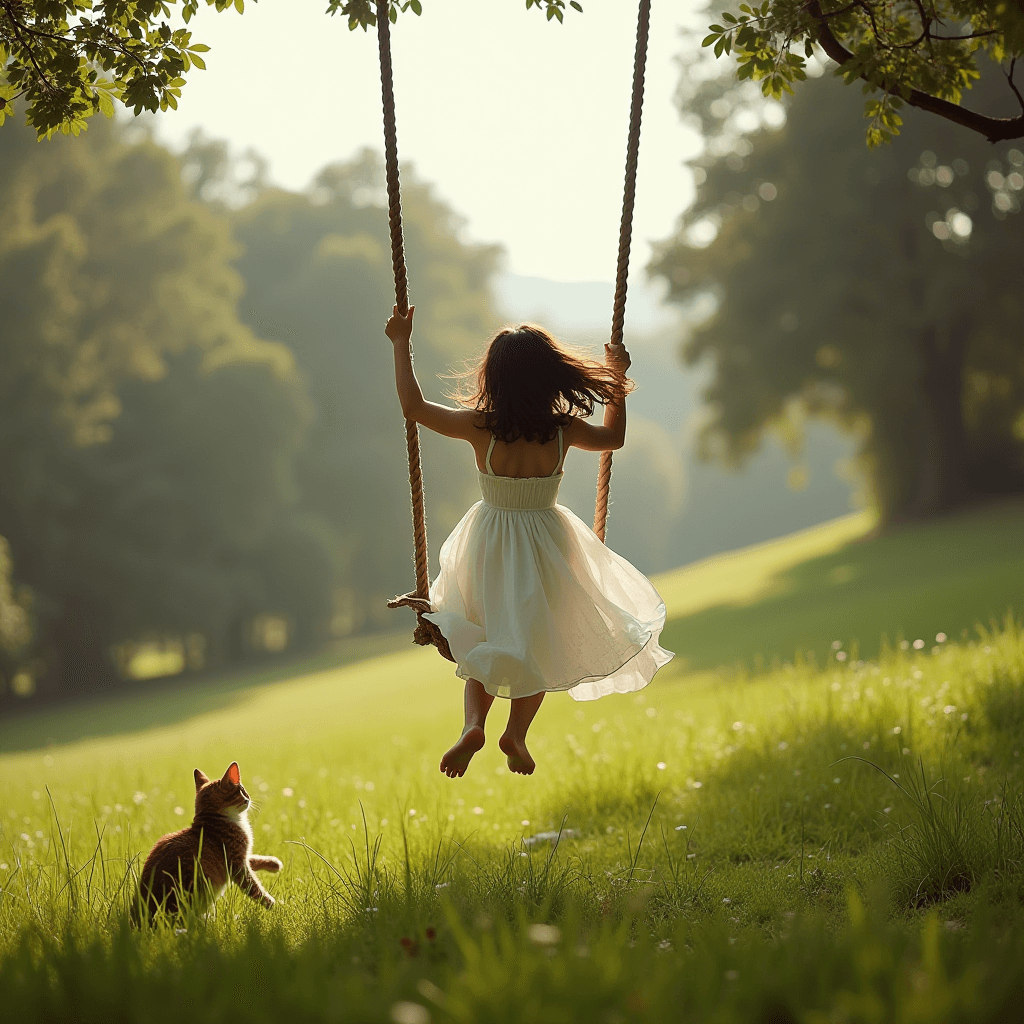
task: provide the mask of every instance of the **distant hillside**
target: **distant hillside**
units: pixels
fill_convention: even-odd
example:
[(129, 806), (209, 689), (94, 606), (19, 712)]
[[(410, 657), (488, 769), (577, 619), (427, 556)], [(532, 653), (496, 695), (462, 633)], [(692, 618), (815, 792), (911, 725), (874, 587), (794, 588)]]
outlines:
[(874, 535), (874, 516), (861, 511), (771, 542), (728, 552), (654, 578), (670, 612), (662, 644), (675, 652), (690, 672), (739, 664), (751, 669), (780, 660), (792, 661), (796, 652), (824, 664), (837, 641), (845, 652), (838, 657), (876, 658), (885, 638), (892, 647), (903, 641), (929, 649), (948, 640), (977, 637), (977, 627), (1001, 626), (1009, 610), (1019, 615), (1024, 607), (1024, 503), (1015, 499)]

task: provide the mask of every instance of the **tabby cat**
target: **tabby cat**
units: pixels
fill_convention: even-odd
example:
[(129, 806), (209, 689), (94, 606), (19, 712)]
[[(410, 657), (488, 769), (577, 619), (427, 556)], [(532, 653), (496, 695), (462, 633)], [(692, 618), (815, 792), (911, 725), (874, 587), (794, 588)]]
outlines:
[(253, 836), (247, 813), (251, 800), (241, 783), (238, 764), (233, 761), (221, 778), (212, 782), (199, 768), (194, 771), (196, 790), (194, 819), (189, 827), (161, 837), (150, 852), (143, 867), (133, 917), (137, 923), (144, 914), (149, 918), (161, 910), (170, 915), (177, 915), (189, 906), (201, 913), (223, 892), (229, 880), (239, 886), (245, 894), (266, 907), (271, 908), (276, 901), (263, 888), (253, 872), (261, 870), (277, 873), (283, 865), (276, 857), (252, 855)]

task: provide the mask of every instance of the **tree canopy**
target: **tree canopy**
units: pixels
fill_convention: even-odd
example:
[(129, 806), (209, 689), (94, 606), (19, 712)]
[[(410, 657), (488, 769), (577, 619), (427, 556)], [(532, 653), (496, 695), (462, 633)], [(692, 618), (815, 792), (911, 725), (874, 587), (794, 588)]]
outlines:
[[(56, 133), (79, 135), (96, 112), (112, 116), (116, 100), (135, 112), (175, 109), (191, 69), (204, 69), (208, 46), (194, 39), (189, 26), (202, 7), (243, 12), (246, 0), (182, 0), (180, 9), (176, 0), (134, 0), (98, 4), (90, 0), (0, 0), (0, 126), (14, 111), (19, 101), (24, 105), (27, 123), (46, 139)], [(377, 4), (371, 0), (328, 0), (327, 13), (346, 17), (350, 30), (375, 24)], [(548, 20), (563, 21), (566, 0), (527, 0), (526, 7), (544, 11)], [(421, 0), (388, 0), (390, 17), (394, 21), (401, 10), (421, 14)], [(580, 3), (570, 0), (569, 6), (582, 11)]]
[[(765, 95), (779, 98), (806, 78), (806, 61), (819, 46), (838, 66), (838, 72), (847, 83), (860, 81), (869, 96), (863, 111), (870, 120), (866, 135), (869, 146), (892, 140), (903, 122), (898, 110), (906, 103), (966, 127), (993, 142), (1024, 137), (1024, 97), (1014, 76), (1018, 59), (1024, 54), (1024, 2), (1018, 0), (927, 0), (765, 0), (760, 6), (740, 3), (735, 11), (723, 9), (718, 22), (711, 25), (703, 45), (714, 47), (715, 55), (731, 54), (737, 62), (739, 78), (760, 81)], [(1002, 97), (990, 95), (988, 109), (976, 110), (961, 105), (965, 92), (978, 80), (982, 60), (1002, 66), (1006, 85)]]
[(729, 147), (710, 148), (697, 165), (698, 199), (653, 265), (681, 303), (713, 295), (714, 311), (694, 330), (685, 347), (686, 359), (712, 364), (711, 415), (704, 434), (707, 451), (738, 463), (756, 450), (766, 429), (779, 429), (798, 451), (804, 416), (832, 418), (861, 438), (861, 458), (883, 514), (891, 518), (927, 515), (985, 495), (1024, 487), (1024, 356), (1019, 342), (1024, 310), (1019, 280), (1024, 251), (1020, 214), (1024, 185), (1024, 147), (993, 146), (947, 122), (916, 113), (899, 140), (882, 153), (868, 153), (850, 119), (858, 99), (828, 75), (801, 89), (789, 106), (784, 128), (733, 138)]

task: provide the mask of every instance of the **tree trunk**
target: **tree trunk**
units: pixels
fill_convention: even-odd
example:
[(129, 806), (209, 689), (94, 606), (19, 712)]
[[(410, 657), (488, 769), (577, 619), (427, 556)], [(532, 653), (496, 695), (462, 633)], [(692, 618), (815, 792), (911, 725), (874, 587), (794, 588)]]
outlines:
[(968, 332), (966, 323), (951, 324), (946, 338), (942, 339), (933, 324), (924, 329), (918, 344), (921, 366), (918, 403), (919, 463), (916, 485), (906, 513), (913, 517), (924, 517), (952, 509), (968, 498), (967, 438), (963, 414), (964, 361)]
[(42, 683), (46, 698), (61, 700), (78, 695), (105, 689), (118, 681), (119, 675), (112, 659), (107, 642), (94, 619), (80, 602), (72, 600), (65, 605), (61, 618), (55, 625), (49, 637), (42, 637), (41, 648), (51, 654)]

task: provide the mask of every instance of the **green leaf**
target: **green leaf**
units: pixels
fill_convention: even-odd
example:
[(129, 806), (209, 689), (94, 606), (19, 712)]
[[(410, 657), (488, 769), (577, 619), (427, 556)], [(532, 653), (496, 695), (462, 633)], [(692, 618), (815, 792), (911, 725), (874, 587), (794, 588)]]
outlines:
[(576, 0), (570, 0), (570, 6), (577, 11), (581, 13), (583, 12), (582, 5)]

